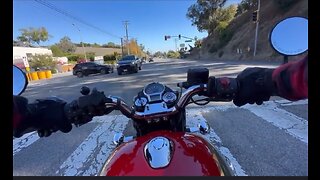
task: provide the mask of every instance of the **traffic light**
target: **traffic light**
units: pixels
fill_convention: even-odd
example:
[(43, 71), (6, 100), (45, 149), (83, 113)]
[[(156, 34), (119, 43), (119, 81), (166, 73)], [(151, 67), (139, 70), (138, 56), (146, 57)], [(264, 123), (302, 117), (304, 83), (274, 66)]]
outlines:
[(165, 36), (165, 41), (171, 37), (169, 36)]
[(178, 35), (179, 39), (181, 39), (181, 35), (180, 34)]
[(252, 19), (255, 23), (258, 19), (258, 11), (257, 10), (253, 12), (252, 15)]

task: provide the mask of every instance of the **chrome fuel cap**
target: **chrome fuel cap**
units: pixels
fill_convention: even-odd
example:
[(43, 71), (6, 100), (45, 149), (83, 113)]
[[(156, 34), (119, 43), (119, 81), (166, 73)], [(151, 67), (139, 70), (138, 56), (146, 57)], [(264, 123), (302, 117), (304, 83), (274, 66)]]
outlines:
[(166, 166), (169, 164), (172, 157), (172, 146), (170, 142), (167, 138), (159, 136), (152, 139), (145, 145), (144, 150), (144, 154), (149, 164), (152, 168), (161, 168)]

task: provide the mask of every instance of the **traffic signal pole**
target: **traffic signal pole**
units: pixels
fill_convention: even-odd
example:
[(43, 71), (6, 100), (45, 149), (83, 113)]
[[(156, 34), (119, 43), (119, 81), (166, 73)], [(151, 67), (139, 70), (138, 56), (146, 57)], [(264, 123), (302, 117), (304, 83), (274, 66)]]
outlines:
[(258, 4), (257, 15), (256, 25), (255, 36), (254, 48), (254, 52), (253, 56), (257, 55), (256, 54), (257, 46), (258, 33), (259, 19), (260, 5), (260, 0), (258, 0)]

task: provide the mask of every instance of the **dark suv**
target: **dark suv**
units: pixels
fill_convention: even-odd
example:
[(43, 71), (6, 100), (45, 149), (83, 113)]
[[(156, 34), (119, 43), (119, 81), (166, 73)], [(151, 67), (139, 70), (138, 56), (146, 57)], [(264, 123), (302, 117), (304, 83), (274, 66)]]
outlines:
[(118, 75), (120, 75), (124, 72), (132, 72), (137, 73), (139, 69), (140, 71), (142, 68), (142, 62), (137, 56), (131, 55), (127, 55), (120, 59), (117, 64), (117, 69)]
[(94, 62), (86, 62), (84, 63), (80, 63), (75, 65), (73, 69), (73, 75), (76, 75), (78, 77), (89, 76), (87, 75), (99, 73), (103, 74), (112, 73), (113, 73), (113, 66), (109, 65), (104, 65), (98, 64)]

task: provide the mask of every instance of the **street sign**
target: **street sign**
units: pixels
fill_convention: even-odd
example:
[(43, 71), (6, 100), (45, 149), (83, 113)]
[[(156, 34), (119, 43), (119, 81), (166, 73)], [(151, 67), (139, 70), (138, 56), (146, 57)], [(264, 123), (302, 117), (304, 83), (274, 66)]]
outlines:
[(27, 57), (23, 56), (25, 57), (22, 57), (23, 61), (25, 67), (30, 67), (28, 62)]
[(192, 42), (192, 40), (185, 40), (185, 42)]
[(180, 47), (183, 48), (185, 47), (185, 44), (180, 44)]

